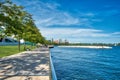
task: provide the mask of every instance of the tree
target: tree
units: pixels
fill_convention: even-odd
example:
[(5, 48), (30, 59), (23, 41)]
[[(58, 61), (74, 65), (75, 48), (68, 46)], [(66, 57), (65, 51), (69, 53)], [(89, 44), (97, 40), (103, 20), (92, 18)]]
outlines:
[[(15, 36), (18, 40), (19, 44), (18, 46), (20, 51), (20, 39), (24, 39), (25, 41), (29, 41), (35, 43), (39, 43), (37, 42), (44, 43), (45, 43), (45, 39), (41, 34), (39, 30), (36, 26), (32, 17), (32, 15), (25, 11), (24, 11), (22, 6), (18, 6), (15, 4), (14, 4), (9, 0), (2, 0), (4, 1), (0, 1), (0, 26), (4, 26), (5, 27), (5, 31), (6, 35), (15, 35)], [(2, 30), (1, 27), (0, 29)]]

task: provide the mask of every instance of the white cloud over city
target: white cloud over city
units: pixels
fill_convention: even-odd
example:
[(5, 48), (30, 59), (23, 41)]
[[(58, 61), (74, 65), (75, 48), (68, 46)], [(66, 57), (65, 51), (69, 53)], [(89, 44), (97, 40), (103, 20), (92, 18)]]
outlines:
[[(75, 41), (80, 42), (78, 41), (89, 42), (93, 41), (98, 42), (102, 42), (106, 41), (109, 42), (116, 41), (116, 42), (120, 40), (120, 39), (118, 39), (120, 36), (117, 34), (120, 34), (119, 30), (117, 31), (112, 31), (110, 32), (100, 29), (95, 28), (97, 27), (97, 26), (92, 24), (94, 24), (101, 23), (102, 25), (102, 21), (105, 21), (105, 18), (101, 18), (101, 16), (107, 17), (115, 15), (119, 13), (120, 12), (116, 9), (113, 9), (109, 10), (96, 12), (90, 11), (86, 11), (84, 12), (77, 10), (76, 13), (74, 13), (64, 10), (61, 9), (62, 5), (61, 4), (54, 1), (49, 0), (46, 2), (47, 1), (37, 0), (33, 1), (25, 0), (25, 1), (22, 0), (18, 1), (15, 0), (16, 3), (20, 5), (22, 5), (24, 2), (25, 4), (25, 9), (30, 12), (33, 16), (33, 20), (34, 19), (37, 26), (40, 30), (43, 36), (44, 36), (48, 39), (54, 38), (57, 39), (61, 38), (63, 39), (67, 39), (74, 42)], [(106, 39), (106, 40), (102, 40), (102, 38)], [(99, 27), (103, 27), (103, 26), (99, 26), (98, 24)], [(103, 25), (105, 26), (104, 27), (109, 27), (107, 26)], [(112, 40), (107, 40), (109, 39), (111, 39)], [(24, 1), (22, 2), (21, 4), (21, 1)], [(101, 15), (100, 16), (100, 17), (97, 16)]]

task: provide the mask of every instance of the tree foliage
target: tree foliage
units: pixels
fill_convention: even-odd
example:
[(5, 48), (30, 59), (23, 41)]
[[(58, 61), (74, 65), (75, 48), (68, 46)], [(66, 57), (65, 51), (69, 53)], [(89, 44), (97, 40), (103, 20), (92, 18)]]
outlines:
[[(14, 4), (9, 0), (1, 0), (0, 3), (0, 27), (3, 26), (5, 27), (5, 31), (3, 31), (7, 34), (5, 35), (15, 35), (16, 38), (20, 39), (24, 39), (24, 40), (36, 43), (44, 43), (45, 41), (45, 39), (41, 34), (39, 30), (35, 24), (31, 14), (27, 13), (29, 12), (24, 11), (24, 8), (21, 6), (17, 6), (19, 5)], [(0, 29), (2, 30), (1, 27)]]

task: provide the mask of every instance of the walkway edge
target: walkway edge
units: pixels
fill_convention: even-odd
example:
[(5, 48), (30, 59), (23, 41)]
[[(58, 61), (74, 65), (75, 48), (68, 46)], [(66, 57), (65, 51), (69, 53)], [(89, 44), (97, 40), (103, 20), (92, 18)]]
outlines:
[(52, 80), (57, 80), (57, 78), (55, 70), (51, 56), (51, 53), (49, 53), (50, 55), (49, 54), (50, 58), (50, 62), (51, 72), (51, 76)]

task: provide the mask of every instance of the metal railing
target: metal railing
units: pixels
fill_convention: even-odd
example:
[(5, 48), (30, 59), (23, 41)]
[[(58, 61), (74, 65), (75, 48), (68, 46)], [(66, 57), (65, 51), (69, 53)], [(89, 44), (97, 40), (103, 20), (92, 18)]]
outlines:
[(51, 71), (52, 75), (51, 73), (52, 79), (53, 80), (57, 80), (57, 79), (56, 73), (54, 67), (51, 56), (51, 52), (50, 55), (50, 59)]

